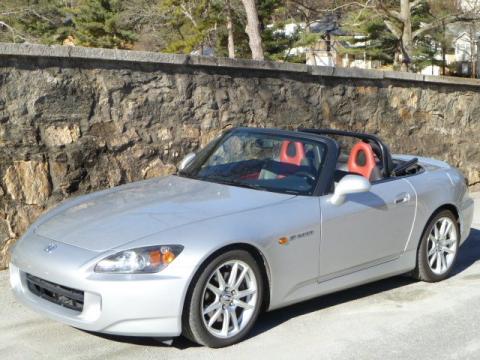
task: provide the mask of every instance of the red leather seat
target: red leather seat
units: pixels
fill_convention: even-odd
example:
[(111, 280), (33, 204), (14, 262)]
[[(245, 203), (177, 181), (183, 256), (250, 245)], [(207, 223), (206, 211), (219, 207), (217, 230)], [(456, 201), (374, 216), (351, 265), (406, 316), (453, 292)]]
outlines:
[(348, 168), (349, 172), (360, 174), (369, 180), (372, 180), (372, 175), (376, 167), (375, 155), (371, 145), (362, 141), (360, 141), (354, 145), (350, 153), (348, 161)]
[(286, 140), (282, 142), (280, 153), (280, 161), (284, 163), (300, 166), (302, 162), (305, 157), (305, 152), (303, 144), (300, 142), (295, 142)]

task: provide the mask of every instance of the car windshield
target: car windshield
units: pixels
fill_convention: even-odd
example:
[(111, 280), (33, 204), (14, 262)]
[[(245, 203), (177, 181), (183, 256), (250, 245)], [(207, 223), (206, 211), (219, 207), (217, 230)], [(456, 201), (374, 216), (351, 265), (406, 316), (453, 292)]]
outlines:
[(323, 164), (326, 151), (326, 147), (323, 143), (305, 139), (298, 137), (250, 131), (233, 131), (222, 138), (212, 143), (199, 153), (192, 163), (179, 173), (179, 175), (212, 182), (269, 191), (308, 195), (313, 193)]

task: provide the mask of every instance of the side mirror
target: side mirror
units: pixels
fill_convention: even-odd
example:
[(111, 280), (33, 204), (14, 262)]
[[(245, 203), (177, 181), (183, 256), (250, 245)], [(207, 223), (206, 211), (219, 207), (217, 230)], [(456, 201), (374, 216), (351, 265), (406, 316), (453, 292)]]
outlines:
[(331, 203), (338, 206), (345, 202), (345, 197), (349, 194), (367, 192), (371, 189), (371, 184), (365, 177), (357, 175), (347, 175), (342, 178), (335, 188), (334, 193), (330, 199)]
[(193, 153), (188, 153), (181, 161), (178, 166), (178, 170), (181, 171), (187, 167), (193, 161), (196, 156), (196, 154), (192, 152)]

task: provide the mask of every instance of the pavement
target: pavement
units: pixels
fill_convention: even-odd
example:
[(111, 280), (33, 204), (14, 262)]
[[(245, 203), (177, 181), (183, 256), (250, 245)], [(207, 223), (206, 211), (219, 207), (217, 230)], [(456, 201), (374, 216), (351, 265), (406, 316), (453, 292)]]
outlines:
[(9, 289), (7, 272), (0, 272), (0, 359), (197, 359), (253, 359), (258, 358), (293, 359), (480, 359), (480, 193), (475, 193), (476, 203), (474, 227), (469, 238), (462, 247), (453, 276), (441, 283), (431, 284), (413, 281), (406, 277), (396, 277), (326, 296), (261, 315), (252, 335), (242, 343), (223, 349), (210, 349), (197, 346), (182, 338), (176, 339), (170, 347), (153, 339), (107, 336), (85, 332), (50, 320), (29, 310), (15, 301)]

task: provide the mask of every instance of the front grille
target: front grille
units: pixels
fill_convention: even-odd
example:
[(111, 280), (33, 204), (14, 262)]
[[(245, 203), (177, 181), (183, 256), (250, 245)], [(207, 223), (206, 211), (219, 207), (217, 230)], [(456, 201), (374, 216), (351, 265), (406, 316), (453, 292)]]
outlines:
[(26, 279), (28, 286), (28, 288), (33, 294), (51, 302), (61, 306), (75, 311), (82, 312), (84, 301), (84, 292), (82, 291), (59, 285), (34, 276), (30, 274), (26, 274)]

